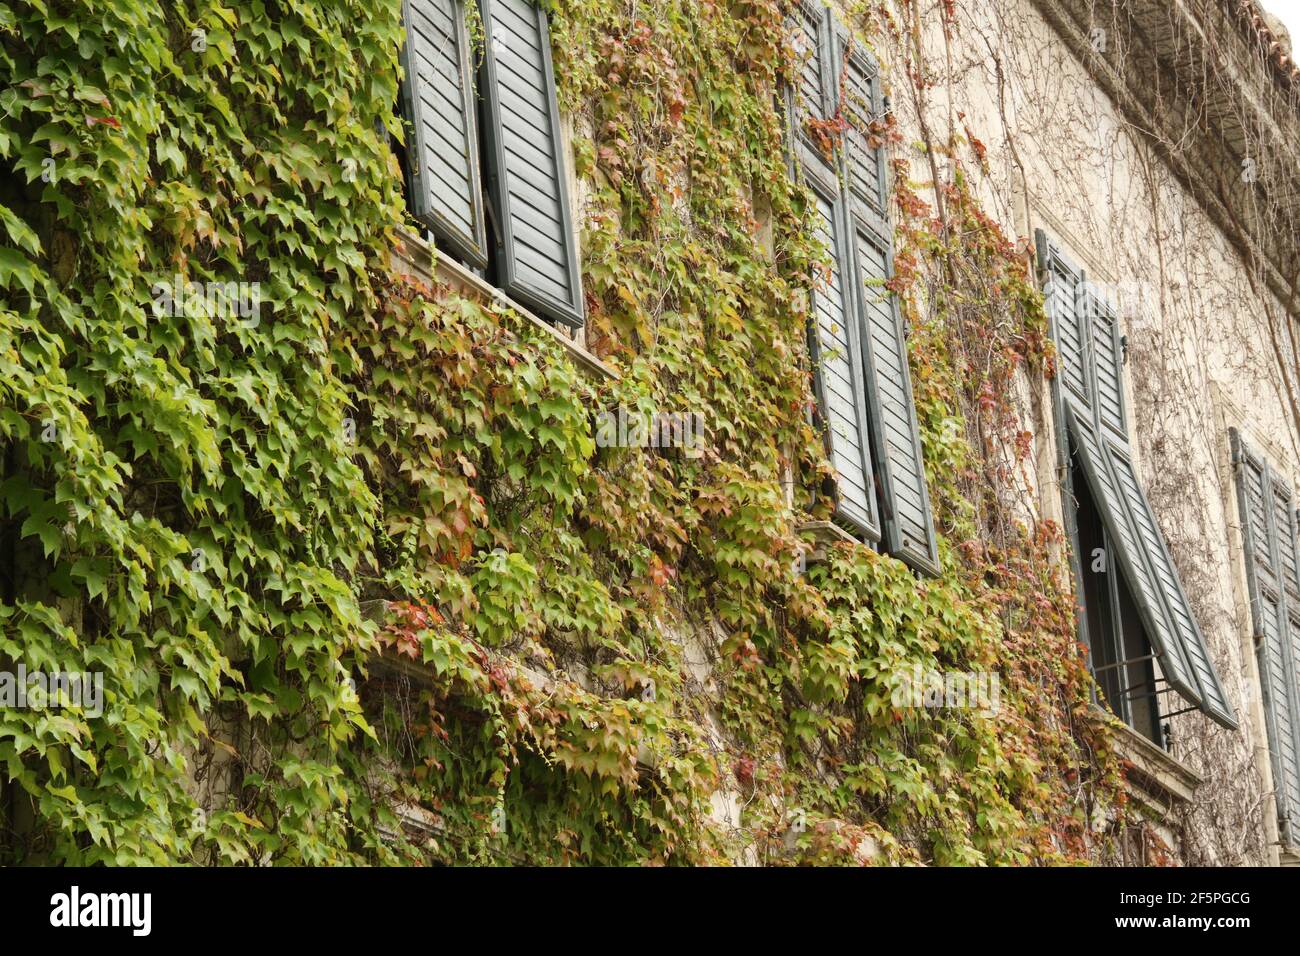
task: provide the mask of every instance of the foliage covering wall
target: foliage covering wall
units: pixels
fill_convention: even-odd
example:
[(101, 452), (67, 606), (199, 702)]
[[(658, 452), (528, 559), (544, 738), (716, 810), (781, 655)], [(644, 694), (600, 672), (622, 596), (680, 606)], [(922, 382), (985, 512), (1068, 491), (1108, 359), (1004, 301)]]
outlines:
[[(808, 420), (807, 293), (822, 272), (803, 192), (789, 181), (777, 95), (793, 72), (780, 0), (663, 0), (636, 4), (559, 0), (551, 14), (556, 70), (589, 203), (582, 218), (589, 344), (620, 376), (602, 384), (580, 375), (561, 345), (514, 314), (394, 275), (389, 256), (405, 214), (393, 156), (400, 5), (389, 0), (295, 0), (244, 3), (0, 2), (0, 452), (0, 660), (48, 670), (105, 672), (106, 711), (0, 711), (4, 861), (298, 863), (367, 862), (1058, 862), (1104, 858), (1113, 833), (1092, 820), (1122, 820), (1116, 766), (1093, 719), (1053, 528), (1020, 524), (1004, 470), (1027, 455), (1011, 397), (1018, 376), (1041, 381), (1052, 361), (1025, 251), (1004, 237), (959, 183), (935, 197), (898, 168), (899, 291), (912, 325), (911, 355), (945, 573), (929, 582), (863, 547), (840, 547), (802, 578), (791, 569), (827, 463)], [(1004, 705), (998, 715), (893, 709), (886, 679), (911, 666), (1001, 673)], [(704, 457), (594, 446), (592, 412), (618, 406), (701, 413), (709, 434)], [(154, 315), (152, 287), (173, 279), (260, 283), (263, 305), (256, 323), (203, 314)], [(397, 805), (422, 807), (433, 832), (402, 832)], [(723, 825), (713, 806), (725, 796), (741, 807), (740, 826)], [(796, 509), (787, 508), (781, 479), (797, 475)], [(413, 667), (375, 667), (377, 651)]]

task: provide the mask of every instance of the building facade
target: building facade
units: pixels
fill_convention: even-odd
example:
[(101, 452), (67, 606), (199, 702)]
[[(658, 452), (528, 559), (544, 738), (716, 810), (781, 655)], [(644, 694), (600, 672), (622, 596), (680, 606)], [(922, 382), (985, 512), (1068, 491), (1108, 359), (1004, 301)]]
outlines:
[(6, 857), (19, 861), (1119, 864), (1278, 865), (1300, 863), (1300, 307), (1300, 76), (1283, 29), (1251, 0), (963, 0), (669, 2), (624, 9), (589, 0), (380, 0), (308, 4), (270, 33), (246, 10), (200, 24), (136, 24), (98, 73), (59, 72), (123, 24), (89, 19), (75, 35), (34, 15), (0, 22), (12, 88), (0, 132), (3, 291), (3, 663), (107, 676), (102, 711), (66, 702), (67, 721), (6, 701), (0, 731)]
[[(955, 174), (954, 147), (975, 158), (971, 187), (1006, 233), (1024, 240), (1051, 317), (1057, 360), (1055, 376), (1023, 381), (1023, 421), (1036, 451), (1026, 499), (1035, 516), (1067, 528), (1081, 631), (1102, 706), (1114, 714), (1130, 792), (1157, 821), (1177, 860), (1207, 865), (1274, 864), (1296, 860), (1289, 819), (1296, 802), (1296, 672), (1300, 656), (1287, 609), (1295, 601), (1295, 435), (1292, 333), (1295, 251), (1296, 74), (1285, 32), (1250, 4), (1214, 3), (1171, 11), (1156, 3), (1025, 3), (879, 11), (804, 3), (788, 21), (801, 72), (785, 104), (792, 117), (791, 174), (814, 191), (820, 238), (833, 258), (827, 284), (814, 294), (817, 327), (808, 338), (817, 417), (835, 473), (833, 538), (856, 540), (901, 558), (920, 574), (935, 573), (937, 558), (907, 369), (902, 319), (877, 285), (892, 276), (891, 162), (902, 155), (926, 192)], [(581, 187), (572, 180), (555, 192), (556, 249), (575, 257), (570, 209), (581, 205)], [(582, 329), (573, 308), (541, 307), (547, 320)], [(552, 103), (547, 141), (563, 166), (559, 116)], [(506, 156), (484, 158), (496, 181), (514, 176)], [(818, 123), (838, 124), (835, 147), (824, 150)], [(851, 300), (854, 274), (868, 285), (859, 305)], [(558, 276), (575, 274), (558, 253), (549, 265)], [(878, 141), (886, 115), (897, 133), (888, 144)], [(507, 42), (487, 8), (493, 42)]]

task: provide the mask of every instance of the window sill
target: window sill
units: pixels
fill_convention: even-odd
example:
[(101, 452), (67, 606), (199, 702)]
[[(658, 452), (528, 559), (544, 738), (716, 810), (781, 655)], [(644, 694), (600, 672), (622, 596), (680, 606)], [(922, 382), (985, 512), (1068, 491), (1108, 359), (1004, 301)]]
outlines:
[[(368, 662), (372, 676), (386, 675), (407, 680), (414, 686), (427, 688), (433, 686), (434, 678), (427, 665), (418, 660), (399, 655), (389, 649), (369, 653)], [(529, 665), (511, 657), (493, 654), (496, 659), (548, 695), (562, 682), (571, 682), (583, 687), (583, 682), (576, 680), (573, 675), (565, 673), (546, 674)], [(638, 745), (636, 760), (638, 774), (645, 776), (657, 770), (660, 758), (643, 743)]]
[(1179, 805), (1190, 803), (1203, 780), (1198, 774), (1128, 726), (1116, 722), (1114, 717), (1107, 711), (1097, 708), (1110, 721), (1117, 752), (1127, 765), (1125, 777), (1127, 791), (1131, 797), (1161, 815)]
[(812, 538), (813, 550), (805, 555), (804, 564), (809, 565), (825, 562), (827, 555), (827, 550), (834, 545), (843, 543), (854, 544), (862, 544), (859, 540), (831, 521), (811, 521), (795, 526), (795, 534)]
[(417, 235), (400, 227), (397, 231), (399, 241), (394, 253), (394, 267), (403, 274), (411, 275), (432, 285), (436, 282), (448, 285), (485, 305), (511, 309), (551, 336), (565, 347), (573, 360), (584, 373), (598, 381), (613, 381), (619, 378), (618, 373), (580, 345), (568, 338), (552, 325), (506, 297), (503, 293), (446, 255), (436, 253), (433, 247)]

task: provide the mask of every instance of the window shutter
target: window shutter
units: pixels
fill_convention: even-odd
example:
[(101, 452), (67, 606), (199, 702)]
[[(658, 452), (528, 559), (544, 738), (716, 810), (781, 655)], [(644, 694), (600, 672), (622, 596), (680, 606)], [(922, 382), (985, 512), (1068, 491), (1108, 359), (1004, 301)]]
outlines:
[[(1090, 417), (1091, 406), (1083, 373), (1087, 367), (1084, 333), (1087, 325), (1078, 321), (1075, 306), (1085, 279), (1082, 271), (1073, 267), (1050, 241), (1043, 230), (1037, 230), (1035, 236), (1038, 268), (1049, 322), (1049, 334), (1057, 349), (1057, 361), (1051, 387), (1054, 420), (1057, 424), (1056, 440), (1065, 529), (1070, 545), (1070, 559), (1074, 581), (1081, 582), (1084, 577), (1077, 519), (1074, 480), (1071, 467), (1070, 437), (1067, 425), (1067, 403), (1081, 410), (1084, 418)], [(1077, 633), (1080, 644), (1089, 645), (1088, 610), (1082, 601), (1077, 601)], [(1106, 506), (1097, 495), (1101, 509)]]
[(1129, 455), (1117, 444), (1109, 443), (1109, 457), (1117, 483), (1142, 548), (1151, 564), (1153, 578), (1167, 609), (1171, 633), (1178, 645), (1174, 648), (1190, 666), (1200, 691), (1202, 710), (1224, 727), (1236, 728), (1236, 721), (1209, 654), (1208, 647), (1180, 581), (1166, 543), (1147, 498), (1142, 490)]
[(1124, 411), (1124, 397), (1122, 379), (1122, 349), (1116, 312), (1084, 283), (1085, 314), (1090, 318), (1090, 338), (1095, 359), (1096, 378), (1094, 391), (1100, 424), (1123, 441), (1127, 441), (1127, 426)]
[[(855, 48), (844, 30), (836, 26), (830, 7), (801, 1), (789, 25), (800, 60), (797, 87), (791, 93), (792, 155), (815, 195), (819, 227), (835, 261), (832, 288), (813, 297), (818, 326), (810, 335), (820, 416), (832, 426), (826, 429), (828, 447), (840, 484), (837, 518), (915, 568), (932, 574), (938, 571), (937, 543), (925, 479), (918, 422), (912, 394), (903, 326), (896, 299), (884, 286), (893, 271), (891, 234), (885, 213), (886, 171), (882, 151), (869, 142), (869, 124), (882, 109), (878, 72), (867, 51)], [(821, 119), (842, 113), (851, 123), (842, 148), (830, 157), (808, 130), (809, 119)]]
[(1274, 476), (1262, 458), (1255, 455), (1235, 429), (1232, 433), (1233, 456), (1237, 477), (1238, 505), (1243, 534), (1249, 591), (1280, 830), (1284, 844), (1300, 848), (1300, 675), (1296, 674), (1300, 658), (1300, 584), (1296, 578), (1297, 557), (1296, 524), (1290, 489)]
[(1087, 336), (1088, 326), (1086, 315), (1086, 274), (1063, 255), (1041, 229), (1036, 234), (1038, 259), (1044, 282), (1044, 290), (1051, 327), (1051, 334), (1058, 353), (1057, 379), (1063, 398), (1067, 396), (1076, 407), (1081, 406), (1091, 414), (1093, 407), (1091, 395)]
[(493, 204), (501, 287), (506, 294), (547, 317), (574, 327), (584, 322), (584, 301), (570, 205), (546, 12), (528, 0), (479, 0), (485, 36), (480, 88), (484, 107), (488, 162), (489, 194)]
[(892, 273), (892, 257), (889, 245), (859, 223), (855, 229), (856, 257), (859, 279), (856, 290), (867, 345), (865, 359), (868, 376), (868, 396), (873, 415), (873, 435), (884, 500), (888, 550), (916, 569), (932, 574), (939, 573), (937, 543), (927, 488), (917, 414), (911, 384), (903, 322), (896, 298), (883, 284)]
[(1133, 525), (1117, 478), (1111, 473), (1104, 444), (1090, 418), (1072, 403), (1067, 402), (1068, 429), (1079, 456), (1081, 466), (1110, 537), (1119, 553), (1113, 557), (1128, 583), (1144, 627), (1154, 649), (1159, 656), (1164, 676), (1181, 695), (1193, 704), (1201, 704), (1203, 700), (1193, 672), (1169, 623), (1162, 598), (1162, 586), (1149, 565), (1144, 540)]
[(839, 31), (837, 35), (843, 81), (840, 113), (847, 126), (844, 134), (847, 188), (854, 206), (861, 213), (863, 206), (870, 216), (882, 222), (886, 218), (887, 174), (884, 150), (873, 139), (871, 124), (884, 113), (883, 98), (877, 66), (866, 50), (844, 31)]
[(896, 296), (884, 284), (893, 275), (892, 232), (886, 214), (887, 170), (882, 149), (871, 145), (869, 123), (883, 110), (877, 67), (867, 51), (840, 28), (834, 30), (836, 56), (831, 71), (837, 111), (848, 123), (842, 153), (845, 204), (853, 247), (855, 309), (862, 327), (863, 353), (873, 449), (882, 492), (886, 550), (915, 569), (930, 574), (938, 574), (938, 549), (925, 475), (919, 425), (910, 378), (905, 331)]
[(816, 210), (816, 233), (831, 255), (830, 281), (814, 292), (812, 303), (816, 328), (810, 330), (810, 347), (814, 370), (814, 385), (828, 456), (837, 474), (836, 519), (873, 543), (882, 540), (870, 448), (862, 344), (851, 291), (846, 287), (845, 276), (850, 259), (844, 228), (842, 204), (824, 181), (810, 171), (807, 179), (813, 193)]
[(1266, 466), (1246, 445), (1234, 428), (1231, 433), (1234, 460), (1238, 479), (1238, 503), (1245, 549), (1249, 595), (1253, 613), (1254, 631), (1256, 639), (1263, 638), (1261, 603), (1264, 591), (1279, 597), (1279, 581), (1273, 557), (1273, 541), (1269, 519), (1269, 481)]
[(402, 94), (411, 180), (410, 199), (412, 213), (455, 255), (476, 268), (484, 268), (488, 262), (479, 166), (476, 112), (463, 0), (402, 0), (406, 39), (401, 55), (404, 74)]
[(824, 119), (833, 113), (833, 74), (830, 46), (831, 15), (828, 7), (804, 2), (798, 4), (788, 25), (799, 61), (798, 83), (789, 95), (790, 139), (794, 169), (813, 194), (816, 235), (828, 251), (832, 263), (828, 280), (813, 291), (809, 342), (818, 419), (829, 459), (836, 473), (835, 520), (858, 537), (877, 545), (883, 538), (873, 463), (863, 338), (852, 287), (853, 259), (849, 226), (835, 165), (808, 130), (808, 119)]
[(802, 0), (791, 18), (789, 26), (796, 54), (799, 60), (799, 73), (796, 87), (792, 91), (789, 114), (794, 128), (794, 142), (805, 144), (821, 157), (820, 143), (808, 132), (809, 120), (823, 121), (833, 114), (833, 93), (835, 80), (832, 72), (828, 38), (831, 14), (828, 7)]
[[(1137, 477), (1128, 438), (1122, 374), (1122, 352), (1118, 319), (1113, 309), (1088, 285), (1086, 274), (1067, 259), (1041, 229), (1035, 235), (1053, 339), (1057, 347), (1059, 362), (1053, 391), (1058, 422), (1065, 421), (1085, 475), (1117, 551), (1118, 564), (1126, 578), (1165, 678), (1182, 696), (1225, 727), (1236, 728), (1235, 719), (1153, 511)], [(1065, 481), (1067, 519), (1076, 553), (1079, 541), (1073, 524), (1072, 487)], [(1069, 445), (1064, 443), (1062, 464), (1069, 465)], [(1074, 559), (1077, 574), (1079, 556)]]

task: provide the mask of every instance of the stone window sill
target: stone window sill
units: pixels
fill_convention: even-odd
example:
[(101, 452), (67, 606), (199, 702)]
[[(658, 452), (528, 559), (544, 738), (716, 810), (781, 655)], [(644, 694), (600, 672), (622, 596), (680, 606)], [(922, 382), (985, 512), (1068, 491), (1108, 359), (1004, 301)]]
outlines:
[(810, 521), (798, 525), (794, 530), (806, 540), (810, 539), (814, 549), (806, 554), (804, 560), (805, 566), (825, 562), (828, 548), (840, 543), (861, 544), (859, 540), (831, 521)]
[[(1162, 816), (1177, 806), (1190, 803), (1203, 779), (1190, 768), (1128, 726), (1122, 725), (1112, 727), (1117, 753), (1127, 762), (1126, 787), (1130, 796)], [(1113, 720), (1113, 716), (1107, 711), (1097, 709)]]
[(394, 267), (403, 274), (414, 276), (432, 286), (436, 281), (450, 286), (485, 305), (511, 309), (551, 336), (563, 345), (579, 368), (587, 375), (597, 380), (610, 381), (619, 379), (618, 374), (600, 359), (566, 336), (551, 324), (541, 319), (522, 306), (512, 301), (499, 290), (446, 255), (436, 253), (432, 246), (417, 235), (405, 229), (398, 229), (399, 244), (394, 251)]

